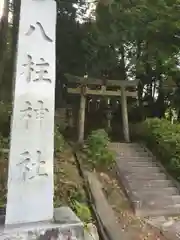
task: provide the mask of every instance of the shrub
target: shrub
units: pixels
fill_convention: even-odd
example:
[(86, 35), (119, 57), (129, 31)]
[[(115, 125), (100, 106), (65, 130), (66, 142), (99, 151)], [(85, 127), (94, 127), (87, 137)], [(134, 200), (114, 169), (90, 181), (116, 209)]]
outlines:
[(11, 105), (3, 102), (1, 100), (0, 102), (0, 132), (2, 136), (7, 138), (8, 136), (9, 138), (10, 128), (10, 123), (11, 109)]
[(92, 218), (90, 209), (87, 204), (79, 202), (80, 201), (74, 200), (71, 203), (71, 207), (79, 218), (85, 223), (88, 223), (92, 221)]
[(63, 151), (64, 151), (65, 147), (65, 140), (63, 136), (60, 132), (58, 127), (56, 126), (55, 125), (54, 136), (54, 142), (55, 154), (59, 153)]
[(160, 158), (162, 163), (173, 176), (179, 180), (180, 180), (180, 124), (172, 124), (168, 120), (162, 119), (158, 119), (154, 118), (156, 119), (148, 119), (143, 123), (142, 128), (143, 126), (143, 131), (142, 138), (150, 149), (155, 151)]
[(65, 131), (68, 125), (66, 122), (60, 119), (56, 124), (59, 131), (59, 132), (63, 134)]
[(87, 146), (88, 160), (95, 166), (104, 166), (102, 165), (110, 166), (114, 161), (114, 156), (113, 152), (110, 151), (108, 147), (109, 141), (108, 135), (103, 128), (98, 130), (92, 131), (87, 140)]

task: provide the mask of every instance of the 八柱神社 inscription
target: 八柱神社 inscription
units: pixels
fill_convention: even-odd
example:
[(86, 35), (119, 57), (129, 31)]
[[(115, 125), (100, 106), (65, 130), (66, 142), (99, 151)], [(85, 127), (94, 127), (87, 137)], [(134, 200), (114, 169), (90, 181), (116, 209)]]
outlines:
[(37, 102), (39, 106), (39, 108), (33, 108), (31, 103), (30, 101), (26, 101), (25, 104), (25, 109), (24, 109), (20, 111), (22, 114), (22, 119), (24, 119), (25, 123), (25, 128), (28, 129), (29, 127), (29, 122), (32, 118), (34, 116), (36, 120), (38, 120), (40, 123), (40, 128), (42, 125), (42, 121), (45, 117), (46, 113), (50, 112), (49, 111), (48, 109), (44, 107), (44, 102), (41, 100), (37, 101)]
[[(36, 22), (36, 25), (39, 27), (42, 34), (43, 38), (49, 42), (53, 42), (53, 41), (46, 33), (41, 23), (40, 22)], [(30, 25), (30, 27), (27, 33), (26, 32), (26, 36), (30, 36), (36, 29), (37, 28), (33, 25)]]
[(53, 133), (54, 129), (55, 73), (55, 62), (56, 16), (56, 2), (53, 0), (22, 0), (21, 5), (17, 51), (16, 74), (14, 96), (14, 106), (12, 120), (11, 138), (9, 162), (8, 191), (7, 195), (6, 220), (6, 224), (14, 224), (44, 221), (51, 221), (53, 217), (53, 167), (54, 137)]
[(21, 161), (16, 165), (21, 168), (21, 174), (22, 172), (21, 180), (25, 181), (29, 179), (29, 180), (33, 179), (38, 176), (48, 176), (48, 174), (45, 167), (46, 163), (43, 159), (42, 161), (42, 156), (41, 151), (37, 150), (36, 152), (35, 159), (33, 159), (32, 155), (27, 151), (23, 152), (20, 156), (21, 157)]
[(47, 112), (48, 114), (49, 110), (42, 105), (44, 105), (43, 101), (39, 100), (38, 102), (39, 104), (39, 108), (38, 109), (34, 109), (34, 110), (36, 114), (36, 119), (40, 121), (40, 127), (42, 125), (42, 121), (44, 118)]
[[(21, 75), (25, 75), (26, 73), (26, 80), (29, 84), (32, 81), (36, 82), (39, 81), (45, 81), (50, 83), (52, 82), (50, 78), (44, 76), (48, 75), (48, 70), (47, 70), (50, 65), (48, 65), (50, 64), (43, 59), (45, 58), (40, 58), (40, 62), (35, 64), (32, 60), (32, 56), (28, 54), (27, 57), (27, 63), (26, 63), (21, 66), (25, 67), (25, 70), (27, 71), (22, 72)], [(32, 76), (35, 75), (35, 77)]]

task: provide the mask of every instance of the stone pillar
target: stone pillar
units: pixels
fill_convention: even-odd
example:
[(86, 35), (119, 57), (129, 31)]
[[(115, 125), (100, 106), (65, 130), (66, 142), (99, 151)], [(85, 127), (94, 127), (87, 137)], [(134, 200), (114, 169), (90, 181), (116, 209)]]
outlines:
[(121, 90), (121, 100), (122, 114), (122, 118), (123, 128), (124, 138), (126, 142), (130, 142), (129, 131), (128, 117), (127, 102), (126, 91), (124, 87), (122, 87)]
[(8, 188), (6, 212), (6, 217), (5, 221), (6, 225), (43, 221), (53, 219), (53, 163), (54, 141), (54, 109), (55, 75), (55, 45), (56, 41), (55, 37), (56, 25), (56, 4), (54, 0), (21, 0), (20, 22), (18, 38), (16, 73), (14, 99), (14, 106), (12, 119), (11, 138), (9, 161)]
[(73, 116), (73, 110), (71, 106), (68, 106), (67, 111), (67, 116), (68, 126), (69, 128), (73, 128), (74, 124), (74, 123), (73, 119), (74, 121)]
[(82, 86), (81, 89), (80, 103), (79, 116), (79, 127), (78, 142), (81, 143), (84, 141), (84, 132), (85, 118), (85, 114), (86, 102), (86, 98), (85, 94), (86, 90), (86, 86)]
[(108, 132), (110, 132), (112, 128), (111, 127), (112, 115), (112, 111), (109, 106), (108, 107), (105, 112), (106, 114), (107, 123), (106, 127)]

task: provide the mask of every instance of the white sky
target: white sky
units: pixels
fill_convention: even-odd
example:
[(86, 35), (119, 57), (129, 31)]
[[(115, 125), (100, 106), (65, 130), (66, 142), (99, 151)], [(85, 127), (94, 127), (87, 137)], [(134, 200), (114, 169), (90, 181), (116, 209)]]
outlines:
[[(89, 8), (86, 13), (86, 15), (85, 13), (86, 17), (94, 18), (94, 16), (92, 14), (93, 10), (95, 10), (96, 6), (93, 2), (93, 0), (88, 1), (90, 0), (87, 0), (89, 7)], [(0, 0), (0, 17), (1, 19), (3, 9), (4, 1), (5, 0)], [(92, 1), (92, 3), (90, 2)]]
[(0, 16), (1, 18), (3, 8), (4, 0), (0, 0)]

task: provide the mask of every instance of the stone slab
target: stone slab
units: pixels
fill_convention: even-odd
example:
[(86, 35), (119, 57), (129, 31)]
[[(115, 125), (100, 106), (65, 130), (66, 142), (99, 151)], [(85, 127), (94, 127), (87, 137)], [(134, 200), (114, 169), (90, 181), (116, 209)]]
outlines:
[(171, 240), (171, 239), (175, 240), (179, 240), (180, 238), (180, 223), (179, 221), (175, 221), (177, 222), (174, 222), (170, 225), (168, 226), (164, 226), (169, 224), (164, 223), (163, 225), (162, 223), (161, 229), (166, 238)]
[(156, 201), (160, 201), (161, 203), (161, 199), (168, 198), (172, 198), (176, 196), (180, 197), (178, 196), (180, 195), (177, 195), (173, 194), (175, 195), (169, 194), (170, 195), (166, 194), (163, 196), (166, 196), (162, 198), (162, 195), (160, 191), (158, 190), (157, 192), (149, 191), (151, 192), (147, 191), (144, 194), (144, 191), (140, 192), (133, 192), (134, 196), (139, 198), (142, 201), (152, 201), (150, 200), (154, 201), (152, 200)]
[(149, 196), (149, 197), (141, 199), (142, 205), (142, 207), (145, 206), (148, 208), (160, 209), (164, 207), (171, 206), (169, 205), (174, 206), (180, 206), (180, 196), (168, 196), (162, 197), (158, 196), (158, 197)]
[(45, 239), (45, 240), (52, 239), (54, 240), (59, 239), (67, 239), (73, 239), (84, 240), (84, 225), (82, 222), (69, 207), (61, 207), (54, 210), (54, 218), (55, 220), (51, 222), (47, 221), (30, 223), (11, 225), (1, 225), (0, 228), (0, 240), (10, 240), (10, 239), (14, 240), (19, 239), (25, 240), (38, 239), (36, 240)]
[(122, 157), (128, 157), (126, 158), (131, 157), (149, 157), (148, 153), (146, 152), (130, 152), (126, 151), (128, 152), (118, 152), (118, 155)]
[[(139, 166), (135, 167), (129, 166), (121, 164), (120, 169), (121, 167), (121, 171), (132, 173), (140, 174), (152, 172), (150, 173), (160, 173), (160, 171), (158, 167), (148, 167), (142, 168), (144, 167), (137, 167)], [(119, 167), (119, 162), (118, 165)]]
[(157, 217), (148, 219), (147, 222), (149, 224), (153, 226), (154, 227), (158, 228), (165, 237), (168, 240), (179, 240), (180, 238), (180, 225), (179, 221), (175, 221), (172, 219), (170, 220), (166, 218), (163, 216), (159, 217)]
[(20, 19), (18, 39), (17, 54), (16, 75), (14, 97), (14, 104), (12, 119), (11, 139), (9, 159), (8, 184), (6, 219), (6, 224), (20, 224), (37, 221), (49, 221), (53, 219), (53, 190), (54, 186), (53, 173), (53, 163), (54, 159), (53, 155), (54, 149), (54, 111), (55, 89), (55, 70), (56, 20), (56, 4), (55, 0), (45, 1), (22, 0), (21, 4)]
[(117, 154), (116, 157), (121, 161), (128, 161), (126, 162), (131, 161), (143, 161), (141, 162), (147, 161), (156, 162), (152, 160), (152, 157), (147, 156), (149, 157), (137, 156), (129, 156), (125, 157), (127, 156), (122, 156), (119, 154)]
[(128, 233), (125, 233), (118, 222), (118, 220), (112, 208), (108, 202), (103, 192), (103, 189), (101, 184), (99, 181), (97, 176), (95, 172), (86, 172), (85, 174), (91, 193), (93, 204), (95, 206), (97, 214), (98, 214), (104, 228), (108, 236), (108, 239), (117, 240), (121, 239), (122, 240), (129, 240), (134, 239), (130, 237)]
[(73, 229), (71, 225), (72, 224), (58, 224), (47, 222), (39, 222), (37, 223), (27, 224), (17, 225), (13, 227), (9, 227), (3, 228), (0, 229), (0, 240), (29, 240), (38, 239), (36, 240), (44, 239), (46, 240), (51, 239), (55, 240), (56, 239), (68, 239), (71, 235), (71, 239), (78, 239), (83, 240), (83, 234), (85, 234), (81, 231), (77, 231), (73, 224)]
[(162, 223), (163, 225), (166, 221), (166, 218), (164, 216), (160, 216), (158, 217), (153, 217), (155, 218), (152, 217), (148, 219), (145, 219), (146, 222), (154, 227), (155, 227), (161, 230)]
[(172, 187), (173, 185), (171, 181), (169, 180), (154, 180), (146, 181), (134, 179), (135, 180), (128, 180), (127, 178), (127, 182), (128, 181), (131, 188), (133, 189), (144, 188), (142, 189), (148, 188), (146, 189), (153, 188), (155, 189), (160, 188), (161, 191), (161, 188), (166, 187)]
[(167, 176), (163, 173), (145, 173), (140, 175), (134, 174), (136, 173), (133, 173), (125, 175), (125, 178), (131, 180), (135, 180), (133, 179), (138, 180), (146, 181), (153, 180), (166, 180), (167, 178)]
[(66, 224), (71, 223), (79, 224), (79, 226), (83, 227), (83, 223), (82, 222), (71, 209), (67, 206), (62, 206), (64, 207), (56, 208), (54, 211), (54, 221), (60, 223)]
[(157, 167), (156, 163), (148, 161), (137, 161), (132, 159), (131, 161), (127, 161), (127, 160), (122, 161), (122, 163), (128, 167)]
[(175, 195), (179, 193), (177, 189), (174, 187), (168, 187), (166, 188), (161, 188), (161, 192), (160, 193), (159, 189), (138, 189), (137, 191), (133, 191), (133, 194), (137, 196), (139, 196), (139, 198), (143, 197), (145, 195), (152, 195), (150, 196), (162, 195), (162, 193), (163, 192), (163, 196), (164, 195)]
[(179, 216), (180, 214), (180, 205), (179, 207), (172, 205), (159, 209), (160, 208), (155, 209), (157, 208), (142, 208), (142, 205), (141, 208), (136, 208), (134, 204), (135, 209), (134, 207), (134, 213), (135, 211), (136, 216), (141, 217), (147, 217), (152, 216), (150, 217), (161, 216)]

